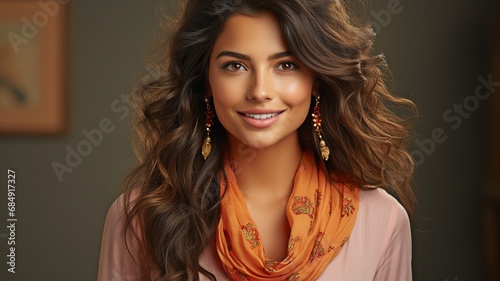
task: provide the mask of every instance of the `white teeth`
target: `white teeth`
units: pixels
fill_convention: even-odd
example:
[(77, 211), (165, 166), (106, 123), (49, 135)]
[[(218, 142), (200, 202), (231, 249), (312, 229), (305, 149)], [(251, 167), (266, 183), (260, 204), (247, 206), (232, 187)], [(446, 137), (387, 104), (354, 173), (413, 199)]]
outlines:
[(268, 119), (274, 117), (278, 115), (278, 113), (272, 113), (270, 114), (245, 114), (245, 116), (250, 117), (256, 119)]

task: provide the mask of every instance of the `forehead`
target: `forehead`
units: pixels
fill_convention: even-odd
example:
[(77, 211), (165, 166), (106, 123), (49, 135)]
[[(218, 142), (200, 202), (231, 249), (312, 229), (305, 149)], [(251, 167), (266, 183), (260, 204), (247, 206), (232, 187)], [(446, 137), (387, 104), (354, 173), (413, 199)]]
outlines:
[(226, 49), (230, 49), (244, 53), (269, 52), (281, 52), (288, 49), (287, 44), (282, 31), (279, 19), (273, 14), (269, 12), (265, 12), (260, 14), (251, 16), (247, 15), (239, 14), (232, 15), (227, 21), (223, 29), (214, 46), (214, 51)]

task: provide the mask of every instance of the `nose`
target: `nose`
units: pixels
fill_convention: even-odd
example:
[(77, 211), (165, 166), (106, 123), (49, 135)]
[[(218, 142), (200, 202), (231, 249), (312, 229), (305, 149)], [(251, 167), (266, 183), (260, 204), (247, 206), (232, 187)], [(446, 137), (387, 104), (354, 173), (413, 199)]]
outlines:
[(261, 69), (254, 72), (252, 76), (251, 84), (247, 93), (247, 99), (258, 102), (262, 102), (272, 100), (274, 94), (272, 89), (273, 79), (271, 74), (262, 69)]

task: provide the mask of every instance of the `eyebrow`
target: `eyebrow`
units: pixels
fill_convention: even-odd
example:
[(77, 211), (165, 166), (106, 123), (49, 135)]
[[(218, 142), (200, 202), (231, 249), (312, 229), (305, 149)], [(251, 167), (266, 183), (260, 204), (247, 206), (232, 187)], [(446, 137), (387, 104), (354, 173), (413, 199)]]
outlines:
[[(223, 51), (217, 55), (216, 59), (217, 59), (221, 57), (226, 56), (232, 57), (243, 60), (251, 61), (251, 60), (250, 56), (243, 54), (235, 52), (229, 51)], [(270, 55), (268, 58), (268, 60), (274, 60), (289, 56), (291, 56), (292, 55), (290, 51), (283, 51), (285, 52), (281, 52), (274, 54)]]

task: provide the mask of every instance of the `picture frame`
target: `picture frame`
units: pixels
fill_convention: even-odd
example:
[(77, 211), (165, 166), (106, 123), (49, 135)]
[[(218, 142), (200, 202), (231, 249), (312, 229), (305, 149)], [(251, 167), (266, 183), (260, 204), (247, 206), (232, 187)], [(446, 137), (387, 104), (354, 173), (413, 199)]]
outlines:
[(0, 134), (31, 134), (40, 135), (63, 134), (67, 129), (68, 71), (68, 31), (69, 17), (68, 0), (0, 0)]

